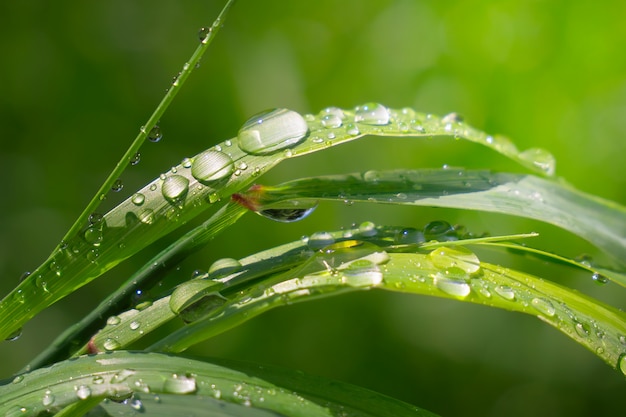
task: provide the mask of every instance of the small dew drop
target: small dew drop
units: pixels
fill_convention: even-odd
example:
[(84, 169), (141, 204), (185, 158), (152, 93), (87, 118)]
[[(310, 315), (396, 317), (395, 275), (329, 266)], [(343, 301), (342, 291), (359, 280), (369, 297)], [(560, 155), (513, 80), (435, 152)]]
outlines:
[(524, 151), (519, 154), (519, 158), (544, 172), (547, 175), (552, 176), (555, 174), (555, 170), (556, 162), (554, 156), (546, 150), (538, 148), (532, 148)]
[(248, 153), (258, 155), (264, 155), (273, 153), (277, 151), (292, 147), (305, 139), (308, 134), (308, 125), (302, 116), (296, 112), (286, 109), (273, 109), (256, 115), (247, 120), (239, 131), (238, 136), (239, 145), (242, 150)]
[(444, 271), (439, 271), (432, 276), (436, 287), (445, 293), (454, 296), (463, 298), (468, 296), (471, 292), (471, 288), (468, 282), (469, 278), (469, 275), (459, 268), (452, 267)]
[(198, 33), (198, 36), (201, 43), (205, 44), (208, 40), (208, 38), (212, 31), (212, 28), (210, 27), (201, 27)]
[(88, 386), (84, 385), (80, 385), (82, 386), (75, 387), (76, 392), (75, 390), (76, 395), (79, 399), (84, 400), (88, 399), (91, 395), (91, 390)]
[(138, 152), (136, 152), (131, 158), (129, 162), (133, 166), (138, 165), (141, 160), (141, 154)]
[(618, 361), (619, 368), (623, 375), (624, 374), (626, 377), (626, 354), (622, 354), (620, 357), (620, 359)]
[(548, 300), (540, 298), (532, 298), (531, 304), (537, 311), (544, 315), (549, 317), (553, 317), (556, 311), (552, 303)]
[(89, 221), (90, 225), (95, 225), (101, 223), (103, 219), (103, 215), (99, 213), (93, 212), (95, 213), (90, 214), (88, 218), (88, 223)]
[(173, 375), (165, 380), (163, 390), (166, 392), (176, 394), (187, 394), (194, 393), (197, 389), (196, 381), (195, 378), (182, 375), (173, 374)]
[(463, 117), (459, 114), (454, 112), (446, 115), (441, 119), (442, 124), (455, 123), (459, 123), (463, 122)]
[(144, 194), (140, 193), (135, 193), (131, 198), (132, 203), (137, 206), (141, 206), (145, 201), (145, 197)]
[(424, 226), (423, 232), (426, 240), (428, 241), (433, 240), (445, 241), (458, 240), (455, 230), (448, 222), (439, 220), (431, 222)]
[(395, 244), (402, 245), (411, 245), (420, 244), (425, 242), (425, 238), (422, 232), (414, 228), (404, 228), (399, 231), (395, 238)]
[(123, 188), (123, 183), (121, 179), (116, 179), (118, 180), (115, 180), (111, 188), (112, 191), (115, 192), (120, 192)]
[(106, 338), (103, 344), (104, 349), (108, 351), (118, 350), (121, 346), (121, 345), (118, 341), (112, 338)]
[(54, 404), (55, 400), (55, 398), (51, 391), (50, 390), (46, 390), (42, 399), (42, 404), (44, 407), (48, 407)]
[(23, 331), (21, 327), (11, 333), (5, 340), (8, 341), (14, 341), (18, 340), (21, 336)]
[(494, 288), (495, 293), (501, 297), (509, 301), (513, 301), (515, 298), (515, 293), (513, 289), (511, 287), (503, 285), (499, 285)]
[(590, 333), (588, 325), (585, 324), (581, 322), (575, 322), (575, 323), (574, 327), (577, 334), (581, 337), (588, 337)]
[(605, 276), (601, 274), (596, 272), (597, 273), (593, 273), (592, 278), (593, 281), (600, 285), (604, 285), (608, 283), (609, 281), (609, 279)]
[(317, 250), (325, 247), (335, 242), (334, 237), (330, 233), (326, 232), (316, 232), (309, 237), (307, 244), (310, 249)]
[(361, 106), (356, 107), (355, 112), (354, 121), (357, 122), (370, 125), (387, 125), (390, 121), (390, 114), (388, 109), (384, 106), (378, 103), (368, 103)]
[(321, 119), (321, 124), (326, 128), (337, 128), (341, 127), (342, 123), (342, 118), (335, 114), (325, 114)]
[(156, 124), (150, 131), (147, 137), (152, 142), (158, 142), (162, 139), (162, 135), (160, 127)]
[(141, 325), (141, 323), (137, 321), (133, 321), (129, 324), (129, 328), (132, 330), (138, 330)]
[(369, 237), (374, 236), (376, 235), (378, 231), (377, 231), (375, 223), (374, 223), (370, 221), (365, 221), (359, 225), (359, 233), (364, 236)]
[(118, 316), (110, 316), (107, 320), (106, 324), (111, 326), (116, 325), (117, 325), (121, 322), (121, 318)]

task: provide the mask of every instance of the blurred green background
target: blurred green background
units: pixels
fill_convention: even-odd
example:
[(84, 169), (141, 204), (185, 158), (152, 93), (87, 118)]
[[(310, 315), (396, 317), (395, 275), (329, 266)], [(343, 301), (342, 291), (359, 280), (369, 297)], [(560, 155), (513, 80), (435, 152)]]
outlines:
[[(163, 141), (143, 147), (141, 163), (123, 174), (125, 188), (106, 202), (109, 207), (182, 159), (234, 135), (248, 116), (269, 107), (286, 107), (302, 112), (317, 112), (327, 106), (351, 107), (369, 101), (440, 114), (456, 111), (478, 129), (510, 136), (521, 149), (538, 146), (551, 150), (557, 159), (557, 174), (580, 189), (626, 205), (624, 157), (626, 152), (626, 2), (620, 0), (572, 1), (301, 0), (296, 2), (240, 0), (202, 63), (161, 122)], [(138, 131), (196, 45), (198, 29), (211, 23), (224, 1), (72, 1), (0, 3), (0, 81), (0, 164), (2, 172), (0, 206), (0, 294), (7, 294), (24, 271), (34, 269), (56, 245)], [(616, 415), (623, 411), (624, 377), (581, 347), (532, 317), (451, 301), (370, 291), (275, 310), (194, 349), (190, 353), (246, 360), (294, 368), (368, 387), (448, 416), (563, 416)], [(363, 221), (419, 227), (436, 218), (463, 224), (475, 232), (507, 233), (542, 232), (534, 245), (571, 256), (594, 251), (584, 241), (549, 226), (504, 216), (437, 209), (322, 204), (312, 217), (297, 224), (278, 224), (250, 214), (201, 253), (184, 262), (176, 273), (181, 279), (223, 257), (238, 257), (321, 230), (339, 229)], [(370, 169), (454, 166), (520, 171), (518, 166), (485, 148), (460, 141), (369, 138), (322, 153), (286, 162), (260, 180), (268, 184), (308, 175), (362, 171)], [(29, 322), (20, 340), (0, 344), (0, 377), (9, 376), (52, 341), (56, 335), (96, 305), (100, 299), (150, 256), (146, 251)], [(600, 287), (586, 274), (525, 259), (485, 253), (482, 258), (526, 270), (585, 291), (618, 307), (624, 307), (625, 292), (613, 283)]]

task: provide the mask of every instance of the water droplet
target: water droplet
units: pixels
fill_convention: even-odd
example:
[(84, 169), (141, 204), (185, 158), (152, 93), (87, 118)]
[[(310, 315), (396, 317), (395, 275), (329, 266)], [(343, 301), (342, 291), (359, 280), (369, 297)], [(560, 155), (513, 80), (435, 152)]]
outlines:
[(137, 206), (141, 206), (145, 201), (145, 196), (141, 193), (135, 193), (131, 198), (132, 203)]
[(132, 398), (128, 400), (126, 400), (128, 405), (133, 409), (141, 413), (145, 413), (145, 408), (143, 404), (139, 399)]
[(369, 237), (375, 236), (378, 232), (374, 223), (370, 221), (365, 221), (360, 224), (358, 230), (359, 228), (359, 232), (362, 236)]
[(125, 381), (130, 377), (135, 374), (135, 371), (134, 371), (130, 369), (123, 369), (115, 373), (112, 377), (110, 381), (111, 384), (117, 384), (121, 383)]
[(589, 326), (583, 323), (575, 321), (575, 330), (577, 334), (581, 337), (588, 337), (590, 333), (589, 330)]
[(342, 125), (342, 121), (341, 117), (340, 117), (335, 114), (325, 114), (321, 119), (321, 125), (327, 128), (337, 128), (341, 126)]
[(21, 327), (11, 333), (5, 340), (8, 341), (15, 341), (19, 339), (21, 337), (23, 329)]
[(116, 179), (112, 185), (111, 190), (114, 192), (118, 192), (122, 190), (123, 188), (123, 183), (121, 179)]
[(133, 321), (129, 324), (129, 328), (132, 330), (137, 330), (141, 325), (141, 323), (137, 321)]
[(387, 108), (380, 104), (376, 103), (368, 103), (361, 106), (356, 107), (355, 112), (354, 121), (357, 122), (370, 125), (385, 125), (389, 123), (390, 119), (390, 114)]
[(147, 137), (152, 142), (158, 142), (162, 139), (162, 135), (160, 127), (156, 124), (150, 131)]
[(198, 35), (200, 42), (204, 44), (205, 43), (208, 41), (208, 38), (212, 31), (212, 27), (201, 27), (198, 33)]
[(626, 376), (626, 354), (622, 354), (619, 359), (618, 362), (620, 371)]
[(285, 109), (276, 109), (257, 114), (246, 121), (238, 133), (239, 146), (244, 151), (248, 153), (260, 155), (268, 154), (291, 147), (302, 141), (308, 135), (308, 125), (302, 116), (296, 112)]
[(531, 304), (535, 309), (546, 316), (550, 317), (554, 316), (556, 311), (554, 307), (550, 301), (546, 299), (540, 298), (532, 298)]
[(455, 229), (447, 222), (443, 221), (433, 221), (424, 226), (423, 232), (426, 240), (428, 241), (432, 240), (445, 241), (457, 240)]
[(121, 346), (121, 345), (118, 341), (112, 338), (106, 338), (103, 344), (104, 349), (108, 351), (118, 350)]
[[(37, 287), (41, 288), (44, 291), (49, 293), (48, 284), (46, 278), (42, 275), (38, 275), (35, 281)], [(60, 275), (60, 270), (56, 270), (58, 271), (55, 271), (58, 276)]]
[(307, 243), (310, 249), (317, 250), (325, 247), (335, 242), (334, 237), (330, 233), (326, 232), (316, 232), (310, 236)]
[(99, 213), (93, 212), (95, 213), (90, 214), (88, 218), (88, 221), (90, 225), (95, 225), (103, 221), (103, 215)]
[(88, 227), (85, 231), (83, 236), (86, 242), (94, 246), (98, 247), (102, 243), (103, 235), (102, 229), (99, 227)]
[(185, 394), (194, 393), (197, 389), (196, 382), (195, 378), (188, 376), (174, 374), (165, 380), (163, 390), (170, 393), (177, 394)]
[(107, 320), (106, 324), (109, 325), (117, 325), (121, 322), (121, 318), (118, 316), (110, 316)]
[(161, 188), (163, 197), (171, 203), (175, 204), (179, 204), (185, 197), (188, 191), (189, 180), (187, 178), (180, 175), (171, 175), (164, 180)]
[(217, 283), (213, 281), (199, 279), (192, 280), (182, 284), (175, 289), (170, 297), (169, 304), (171, 311), (180, 316), (185, 323), (190, 323), (206, 316), (211, 312), (224, 304), (226, 300), (217, 290), (221, 286)]
[(138, 165), (141, 160), (141, 154), (138, 152), (136, 152), (130, 159), (129, 163), (133, 166)]
[(556, 162), (554, 156), (546, 150), (538, 148), (532, 148), (524, 151), (519, 154), (519, 158), (524, 161), (529, 163), (533, 166), (540, 169), (547, 175), (552, 176), (555, 174), (555, 168)]
[(14, 294), (13, 296), (14, 300), (22, 304), (25, 302), (25, 295), (23, 291), (24, 290), (18, 289)]
[(360, 131), (358, 127), (355, 123), (349, 123), (345, 125), (345, 127), (346, 133), (352, 136), (356, 136), (360, 134)]
[(480, 270), (480, 259), (471, 251), (464, 247), (459, 246), (457, 247), (444, 247), (438, 248), (429, 253), (429, 257), (434, 266), (441, 269), (447, 269), (453, 267), (460, 268), (468, 274), (473, 274)]
[(592, 278), (593, 281), (600, 285), (604, 285), (608, 283), (609, 281), (609, 279), (603, 275), (599, 273), (595, 272), (597, 273), (593, 273)]
[(317, 202), (314, 202), (313, 205), (304, 207), (280, 208), (263, 209), (258, 211), (257, 214), (272, 220), (284, 223), (289, 223), (302, 220), (312, 214), (317, 207)]
[(209, 268), (208, 272), (210, 277), (212, 278), (225, 276), (237, 271), (238, 271), (242, 268), (242, 264), (238, 260), (231, 258), (223, 258), (215, 261)]
[(470, 278), (468, 273), (466, 273), (463, 269), (456, 267), (451, 267), (443, 271), (439, 271), (432, 276), (436, 287), (445, 293), (454, 296), (463, 298), (468, 296), (471, 292), (471, 288), (468, 282)]
[(84, 400), (88, 399), (91, 395), (91, 390), (88, 386), (84, 385), (80, 385), (82, 386), (75, 387), (76, 392), (75, 390), (76, 395), (79, 399)]
[(455, 123), (459, 123), (463, 122), (463, 117), (457, 113), (453, 112), (444, 116), (441, 120), (442, 124)]
[(214, 150), (208, 150), (195, 157), (191, 167), (192, 171), (191, 172), (194, 178), (203, 183), (210, 183), (230, 177), (233, 171), (233, 161), (228, 155), (222, 152)]
[(494, 288), (494, 290), (498, 295), (507, 300), (512, 301), (515, 299), (515, 293), (513, 289), (511, 287), (503, 285), (499, 285)]
[(26, 278), (32, 274), (32, 272), (28, 271), (26, 271), (20, 276), (18, 282), (20, 283), (26, 279)]
[(55, 400), (55, 398), (51, 391), (50, 390), (46, 390), (42, 399), (42, 404), (44, 407), (48, 407), (54, 404)]
[(424, 243), (425, 239), (424, 234), (420, 231), (414, 228), (404, 228), (398, 232), (395, 238), (395, 243), (399, 245), (411, 245)]

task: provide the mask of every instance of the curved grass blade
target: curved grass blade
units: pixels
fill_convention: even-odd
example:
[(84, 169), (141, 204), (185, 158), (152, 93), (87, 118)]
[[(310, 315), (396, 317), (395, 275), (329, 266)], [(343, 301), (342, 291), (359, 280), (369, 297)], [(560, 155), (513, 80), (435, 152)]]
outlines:
[[(127, 400), (129, 414), (142, 409), (148, 413), (148, 407), (155, 404), (147, 399), (162, 395), (170, 400), (170, 395), (182, 396), (190, 402), (195, 397), (210, 399), (209, 407), (225, 404), (245, 416), (260, 415), (252, 411), (245, 413), (244, 409), (269, 411), (269, 415), (310, 416), (331, 417), (344, 407), (355, 416), (370, 416), (379, 415), (353, 405), (360, 398), (374, 397), (370, 400), (380, 408), (391, 404), (400, 416), (429, 416), (433, 414), (396, 400), (341, 383), (332, 383), (341, 388), (346, 388), (345, 392), (338, 390), (333, 398), (328, 397), (329, 381), (319, 388), (320, 377), (309, 380), (302, 376), (283, 377), (281, 382), (298, 381), (297, 392), (293, 387), (269, 382), (264, 377), (264, 370), (259, 368), (249, 373), (198, 360), (153, 353), (126, 351), (80, 357), (22, 375), (0, 386), (0, 397), (4, 399), (0, 406), (0, 414), (5, 415), (35, 416), (42, 413), (58, 411), (72, 404), (96, 398), (118, 401)], [(185, 415), (185, 409), (182, 405), (180, 411), (171, 415)], [(347, 395), (356, 395), (357, 399), (350, 399)], [(268, 372), (274, 378), (277, 372)]]
[[(624, 268), (626, 256), (626, 208), (614, 203), (579, 191), (565, 184), (529, 175), (458, 169), (430, 170), (399, 170), (316, 177), (291, 181), (274, 187), (255, 185), (239, 197), (249, 208), (258, 211), (268, 208), (280, 207), (294, 201), (311, 200), (332, 200), (458, 208), (500, 213), (535, 219), (558, 226), (585, 239), (612, 256)], [(607, 276), (625, 287), (626, 281), (624, 274), (608, 272)]]
[[(350, 291), (377, 288), (401, 292), (449, 298), (533, 315), (550, 324), (593, 352), (612, 367), (626, 370), (626, 314), (616, 309), (577, 292), (531, 275), (482, 262), (470, 251), (462, 247), (439, 247), (427, 253), (407, 253), (405, 245), (384, 247), (360, 240), (363, 236), (356, 232), (346, 239), (343, 232), (325, 234), (326, 246), (317, 247), (314, 255), (296, 268), (269, 276), (259, 281), (252, 281), (232, 295), (221, 305), (205, 312), (205, 316), (194, 321), (148, 348), (152, 351), (178, 352), (238, 325), (272, 308)], [(402, 248), (402, 252), (392, 252), (397, 248)]]
[[(241, 128), (236, 140), (228, 140), (182, 162), (150, 183), (105, 215), (102, 220), (89, 226), (81, 235), (68, 240), (52, 254), (48, 260), (0, 302), (1, 317), (21, 317), (13, 322), (0, 319), (0, 338), (7, 338), (25, 322), (46, 307), (102, 274), (147, 245), (164, 236), (251, 183), (260, 175), (285, 159), (321, 150), (369, 135), (409, 137), (455, 136), (485, 145), (529, 167), (549, 175), (554, 172), (554, 158), (544, 151), (534, 150), (519, 152), (511, 142), (503, 138), (494, 138), (476, 130), (453, 118), (440, 118), (415, 112), (409, 109), (395, 110), (371, 103), (351, 110), (324, 110), (318, 116), (308, 115), (304, 118), (294, 111), (280, 109), (254, 116)], [(334, 121), (330, 124), (326, 118), (333, 112)], [(25, 304), (31, 307), (26, 311), (20, 307)]]
[[(384, 247), (386, 251), (403, 252), (421, 250), (431, 250), (444, 245), (450, 246), (486, 243), (530, 237), (535, 235), (514, 235), (441, 242), (433, 241), (425, 242), (421, 239), (414, 239), (422, 233), (414, 229), (393, 227), (375, 227), (367, 221), (360, 229), (346, 230), (341, 233), (313, 235), (310, 242), (301, 240), (280, 246), (249, 256), (238, 261), (239, 267), (231, 271), (211, 273), (208, 280), (199, 278), (181, 284), (172, 295), (161, 298), (145, 308), (129, 310), (107, 320), (107, 325), (92, 338), (77, 354), (91, 353), (109, 350), (126, 349), (163, 324), (179, 317), (185, 322), (189, 323), (209, 314), (217, 314), (217, 310), (238, 293), (247, 289), (255, 282), (265, 282), (267, 277), (297, 268), (311, 259), (324, 246), (331, 241), (354, 243), (354, 239), (371, 244), (375, 247)], [(448, 233), (440, 238), (453, 239), (454, 235)], [(216, 327), (217, 332), (224, 331)]]

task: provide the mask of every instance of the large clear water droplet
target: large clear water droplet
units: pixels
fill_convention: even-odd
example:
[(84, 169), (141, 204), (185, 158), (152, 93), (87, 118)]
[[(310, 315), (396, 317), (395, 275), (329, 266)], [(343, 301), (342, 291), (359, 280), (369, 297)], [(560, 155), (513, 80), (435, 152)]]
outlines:
[(195, 378), (182, 375), (173, 374), (173, 375), (165, 380), (163, 390), (166, 392), (176, 394), (187, 394), (194, 393), (197, 389), (196, 381)]
[(334, 237), (330, 233), (326, 232), (316, 232), (310, 236), (307, 243), (310, 249), (317, 250), (325, 247), (335, 242)]
[(439, 271), (432, 276), (436, 287), (445, 293), (453, 296), (463, 298), (468, 296), (471, 292), (471, 288), (468, 282), (470, 278), (469, 274), (461, 268), (456, 267), (452, 267), (443, 271)]
[(505, 285), (499, 285), (494, 288), (495, 292), (501, 297), (507, 300), (511, 301), (515, 300), (515, 294), (514, 290), (510, 287)]
[(54, 396), (50, 390), (46, 390), (42, 399), (42, 405), (45, 407), (49, 407), (54, 404), (55, 400), (55, 398)]
[(556, 311), (554, 307), (550, 301), (546, 299), (540, 298), (532, 298), (531, 304), (536, 310), (544, 315), (549, 317), (553, 317)]
[(246, 152), (251, 154), (262, 155), (268, 154), (291, 147), (302, 141), (308, 135), (308, 125), (302, 116), (296, 112), (286, 109), (274, 109), (256, 115), (247, 120), (238, 133), (238, 139), (240, 148)]
[(277, 207), (262, 209), (256, 212), (258, 214), (272, 220), (284, 223), (289, 223), (303, 220), (314, 212), (318, 205), (317, 201), (307, 202), (293, 201), (295, 202), (284, 203), (285, 207)]
[(189, 181), (188, 179), (182, 176), (178, 175), (173, 175), (168, 177), (163, 181), (162, 188), (162, 193), (165, 199), (172, 203), (177, 204), (183, 201), (188, 191)]
[(533, 166), (540, 169), (546, 174), (552, 177), (555, 173), (556, 162), (554, 156), (546, 150), (539, 148), (532, 148), (524, 151), (519, 154), (519, 158), (529, 163)]
[(237, 271), (238, 271), (242, 268), (242, 264), (238, 260), (231, 258), (223, 258), (215, 261), (209, 268), (208, 272), (211, 278), (213, 278), (225, 276)]
[(234, 168), (232, 159), (225, 153), (215, 150), (208, 150), (195, 157), (191, 168), (191, 172), (194, 178), (203, 183), (209, 183), (228, 178), (232, 173)]
[(170, 298), (169, 305), (171, 310), (182, 318), (184, 322), (189, 323), (193, 322), (205, 316), (217, 308), (223, 305), (227, 300), (215, 290), (219, 287), (216, 282), (198, 279), (186, 282), (175, 289)]
[(458, 246), (460, 247), (444, 247), (438, 248), (429, 253), (429, 257), (434, 266), (441, 269), (447, 269), (452, 267), (456, 267), (461, 269), (468, 274), (473, 274), (479, 271), (480, 267), (480, 262), (477, 256), (467, 248)]
[(390, 119), (390, 113), (386, 107), (378, 103), (368, 103), (361, 106), (356, 107), (355, 112), (354, 121), (357, 122), (370, 125), (385, 125), (389, 123)]
[(447, 222), (438, 220), (431, 222), (424, 226), (423, 232), (426, 240), (429, 241), (431, 240), (446, 241), (458, 240), (455, 229)]

